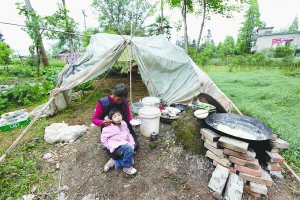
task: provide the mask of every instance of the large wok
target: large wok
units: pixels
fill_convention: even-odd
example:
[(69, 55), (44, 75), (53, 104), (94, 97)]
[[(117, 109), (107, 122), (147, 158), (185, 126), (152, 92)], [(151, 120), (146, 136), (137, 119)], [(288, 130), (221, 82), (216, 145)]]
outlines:
[(272, 130), (266, 125), (263, 123), (257, 120), (247, 116), (235, 114), (227, 113), (214, 113), (210, 115), (205, 119), (206, 123), (213, 128), (223, 133), (230, 135), (234, 137), (241, 138), (246, 140), (261, 141), (267, 140), (271, 138), (273, 134)]

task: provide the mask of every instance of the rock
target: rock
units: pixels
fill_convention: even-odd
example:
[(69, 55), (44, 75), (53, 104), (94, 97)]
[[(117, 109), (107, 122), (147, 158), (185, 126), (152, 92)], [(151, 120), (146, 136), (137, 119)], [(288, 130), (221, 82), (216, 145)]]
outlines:
[(214, 198), (214, 199), (218, 200), (222, 200), (224, 198), (217, 192), (213, 192), (213, 194), (212, 194)]

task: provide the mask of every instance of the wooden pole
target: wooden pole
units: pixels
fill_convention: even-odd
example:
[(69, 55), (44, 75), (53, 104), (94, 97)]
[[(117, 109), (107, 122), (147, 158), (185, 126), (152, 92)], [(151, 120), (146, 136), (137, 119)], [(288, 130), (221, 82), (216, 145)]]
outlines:
[(47, 107), (54, 99), (54, 97), (51, 97), (45, 105), (41, 110), (30, 123), (22, 132), (18, 137), (6, 151), (2, 156), (1, 155), (0, 162), (2, 162), (4, 160), (7, 155), (16, 145), (27, 132), (39, 117), (42, 113)]

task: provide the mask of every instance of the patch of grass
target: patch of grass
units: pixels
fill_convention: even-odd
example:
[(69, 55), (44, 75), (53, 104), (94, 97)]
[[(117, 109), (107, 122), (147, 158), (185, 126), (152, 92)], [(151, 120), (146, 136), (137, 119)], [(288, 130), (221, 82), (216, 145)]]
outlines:
[(299, 173), (300, 161), (300, 149), (299, 145), (300, 137), (300, 116), (298, 113), (300, 106), (300, 78), (293, 76), (286, 76), (287, 70), (284, 71), (275, 69), (244, 71), (237, 70), (230, 72), (220, 68), (220, 71), (214, 68), (211, 70), (207, 70), (208, 74), (221, 90), (229, 97), (242, 113), (257, 119), (263, 122), (272, 128), (273, 132), (279, 136), (282, 139), (290, 143), (290, 147), (286, 150), (281, 150), (280, 154), (285, 157), (286, 161), (297, 167)]

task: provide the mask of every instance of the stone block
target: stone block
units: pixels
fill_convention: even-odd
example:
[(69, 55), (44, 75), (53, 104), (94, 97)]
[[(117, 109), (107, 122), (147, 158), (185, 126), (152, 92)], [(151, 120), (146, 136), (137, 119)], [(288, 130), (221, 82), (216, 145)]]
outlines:
[(261, 175), (261, 167), (258, 169), (257, 170), (253, 169), (243, 166), (236, 164), (234, 164), (234, 168), (238, 171), (243, 172), (250, 175), (257, 177), (260, 177)]
[(224, 198), (224, 200), (240, 200), (242, 199), (243, 189), (243, 182), (242, 178), (237, 175), (233, 173), (230, 173), (228, 181), (226, 187)]
[[(222, 165), (222, 166), (228, 168), (229, 169), (231, 173), (236, 173), (237, 172), (236, 169), (233, 168), (235, 167), (231, 166), (227, 167)], [(216, 166), (219, 164), (220, 165), (222, 164), (219, 163), (215, 160), (213, 160), (213, 165)]]
[(270, 139), (271, 140), (273, 141), (278, 139), (278, 138), (277, 134), (273, 134)]
[(282, 156), (277, 153), (273, 153), (268, 151), (264, 151), (266, 152), (266, 160), (270, 162), (284, 162), (285, 160)]
[(248, 185), (244, 185), (243, 190), (244, 192), (249, 194), (257, 198), (260, 198), (262, 195), (251, 190), (250, 186)]
[(235, 163), (239, 165), (243, 166), (256, 170), (260, 169), (260, 165), (257, 159), (255, 159), (252, 161), (250, 161), (239, 158), (233, 156), (229, 156), (229, 160), (233, 163)]
[(246, 153), (248, 149), (249, 143), (244, 142), (239, 140), (227, 137), (222, 136), (219, 140), (218, 142), (218, 146), (219, 145), (226, 148), (243, 153)]
[(226, 184), (229, 173), (229, 169), (221, 165), (217, 165), (215, 169), (209, 182), (208, 187), (212, 189), (214, 191), (220, 193), (218, 194), (222, 194), (223, 191)]
[(204, 142), (204, 146), (213, 153), (221, 158), (224, 158), (225, 157), (224, 150), (225, 149), (218, 149), (209, 144), (210, 143)]
[(245, 153), (238, 152), (230, 149), (225, 148), (224, 151), (225, 154), (236, 157), (246, 160), (251, 161), (255, 159), (256, 155), (256, 153), (251, 149), (247, 149), (249, 150)]
[(218, 141), (221, 136), (210, 129), (204, 128), (203, 127), (200, 131), (200, 132), (203, 136), (211, 141), (215, 142)]
[(271, 148), (287, 149), (289, 148), (289, 143), (279, 138), (276, 140), (271, 140), (270, 142)]
[(269, 151), (273, 153), (278, 153), (279, 151), (279, 149), (278, 148), (274, 148)]
[(214, 142), (206, 138), (205, 139), (205, 135), (204, 137), (202, 134), (201, 139), (215, 148), (221, 148), (218, 144), (218, 142)]
[(212, 159), (213, 160), (215, 160), (222, 165), (227, 167), (231, 166), (232, 163), (230, 162), (228, 158), (221, 158), (216, 155), (209, 150), (207, 151), (206, 152), (206, 156)]
[(250, 185), (250, 189), (254, 192), (264, 195), (267, 195), (268, 191), (267, 187), (265, 187), (267, 186), (262, 184), (251, 182), (248, 184)]
[(239, 173), (239, 175), (243, 180), (252, 182), (261, 184), (269, 186), (272, 186), (273, 182), (273, 181), (270, 175), (267, 171), (263, 170), (261, 170), (261, 176), (259, 177), (253, 176), (249, 174), (242, 172)]
[(277, 177), (278, 178), (283, 179), (284, 177), (281, 172), (282, 171), (270, 171), (270, 175), (273, 176)]

